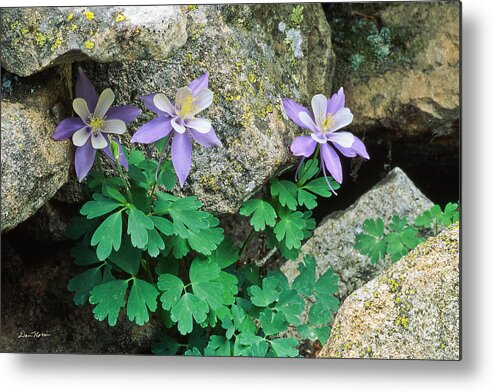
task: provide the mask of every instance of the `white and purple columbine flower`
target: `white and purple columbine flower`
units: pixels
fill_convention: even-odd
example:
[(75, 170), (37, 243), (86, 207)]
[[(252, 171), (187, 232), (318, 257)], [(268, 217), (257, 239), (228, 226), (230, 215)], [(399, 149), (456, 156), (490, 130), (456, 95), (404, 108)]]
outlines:
[(325, 178), (327, 178), (326, 169), (338, 183), (342, 183), (342, 168), (340, 159), (333, 146), (346, 157), (354, 157), (358, 155), (369, 160), (369, 156), (362, 141), (350, 132), (339, 130), (352, 122), (353, 116), (350, 110), (344, 106), (345, 98), (342, 86), (329, 100), (323, 94), (318, 94), (313, 97), (311, 102), (313, 115), (304, 107), (290, 99), (286, 98), (282, 101), (287, 116), (299, 126), (311, 131), (310, 136), (299, 136), (294, 139), (291, 146), (292, 153), (296, 156), (301, 156), (303, 160), (313, 154), (317, 145), (320, 145), (320, 162)]
[[(58, 125), (52, 136), (56, 140), (65, 140), (71, 138), (76, 147), (75, 160), (75, 167), (78, 180), (83, 181), (93, 165), (97, 150), (102, 150), (110, 160), (115, 161), (110, 149), (110, 134), (123, 134), (126, 130), (126, 125), (140, 115), (141, 111), (138, 107), (129, 105), (116, 107), (110, 107), (113, 103), (115, 96), (111, 89), (105, 89), (99, 97), (93, 85), (81, 69), (79, 68), (75, 91), (76, 97), (73, 102), (73, 108), (78, 117), (71, 117), (64, 120)], [(116, 142), (119, 148), (120, 154), (118, 159), (121, 165), (128, 168), (128, 164), (119, 141), (113, 137), (112, 140)]]
[(176, 97), (174, 105), (162, 92), (140, 97), (148, 109), (159, 116), (140, 127), (131, 139), (132, 142), (143, 143), (153, 143), (169, 135), (168, 142), (172, 136), (171, 159), (182, 188), (190, 172), (192, 153), (192, 138), (201, 145), (205, 147), (218, 146), (222, 145), (215, 133), (210, 120), (195, 116), (212, 104), (214, 94), (208, 88), (208, 73), (205, 74), (191, 82), (188, 87), (184, 87), (177, 90)]

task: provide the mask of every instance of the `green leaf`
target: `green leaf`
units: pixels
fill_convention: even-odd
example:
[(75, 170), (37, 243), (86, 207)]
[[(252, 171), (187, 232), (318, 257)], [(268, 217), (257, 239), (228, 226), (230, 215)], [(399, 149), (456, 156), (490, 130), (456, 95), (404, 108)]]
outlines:
[(235, 301), (235, 296), (238, 292), (238, 280), (236, 276), (225, 272), (221, 271), (218, 278), (218, 282), (222, 284), (222, 303), (226, 305), (232, 305)]
[(311, 159), (301, 164), (298, 173), (298, 186), (302, 187), (306, 182), (315, 176), (318, 172), (319, 168), (318, 159)]
[(283, 216), (274, 228), (274, 232), (278, 241), (281, 241), (285, 239), (286, 246), (288, 249), (299, 248), (301, 247), (301, 240), (303, 240), (304, 236), (303, 230), (306, 226), (306, 222), (303, 217), (303, 213), (299, 211), (296, 211)]
[(90, 220), (84, 217), (78, 216), (72, 218), (70, 227), (66, 230), (66, 235), (73, 240), (77, 240), (83, 237), (88, 234), (92, 233), (98, 226), (100, 222), (96, 219), (94, 220)]
[(202, 205), (195, 196), (180, 198), (171, 203), (168, 209), (168, 212), (172, 218), (176, 234), (183, 238), (188, 238), (190, 232), (197, 233), (201, 230), (207, 229), (209, 226), (209, 218), (210, 214), (204, 211), (198, 210)]
[(338, 309), (339, 305), (339, 300), (333, 295), (338, 292), (339, 287), (338, 286), (339, 278), (337, 274), (335, 274), (333, 269), (329, 268), (325, 273), (320, 276), (315, 285), (314, 293), (317, 301), (325, 305), (329, 309), (334, 311)]
[(319, 303), (315, 303), (311, 305), (309, 312), (309, 320), (310, 324), (314, 325), (321, 324), (328, 324), (332, 316), (332, 315), (323, 304)]
[(306, 296), (310, 296), (313, 292), (315, 287), (316, 271), (316, 261), (314, 257), (310, 255), (305, 255), (303, 262), (300, 263), (298, 267), (299, 271), (299, 275), (295, 279), (292, 287), (302, 294)]
[(277, 357), (281, 358), (286, 357), (297, 357), (299, 354), (299, 350), (295, 347), (299, 344), (295, 338), (279, 338), (274, 340), (270, 340), (269, 342)]
[[(319, 177), (301, 188), (304, 189), (323, 197), (327, 198), (332, 196), (332, 192), (327, 184), (327, 180), (323, 177)], [(335, 181), (332, 177), (328, 176), (327, 178), (330, 184), (334, 190), (338, 190), (340, 188), (340, 184)]]
[(308, 324), (304, 324), (297, 327), (297, 331), (299, 335), (300, 335), (302, 339), (308, 339), (312, 341), (319, 340), (324, 346), (329, 338), (330, 332), (330, 326), (314, 327)]
[(108, 185), (104, 185), (103, 188), (103, 194), (108, 197), (113, 199), (119, 202), (120, 204), (125, 205), (127, 202), (126, 198), (121, 194), (119, 190)]
[(390, 223), (389, 228), (393, 231), (397, 232), (401, 231), (408, 225), (407, 220), (407, 218), (401, 218), (398, 216), (394, 215), (392, 218), (392, 222)]
[(71, 292), (75, 292), (73, 299), (73, 302), (77, 305), (81, 305), (85, 304), (93, 288), (102, 284), (101, 266), (89, 269), (71, 278), (68, 284), (67, 289)]
[(399, 233), (389, 233), (385, 238), (387, 245), (387, 253), (389, 253), (393, 261), (397, 261), (408, 253), (409, 249), (402, 243)]
[(288, 323), (285, 317), (282, 313), (274, 312), (267, 308), (260, 313), (259, 320), (262, 326), (262, 328), (266, 336), (279, 334), (279, 333), (287, 331), (288, 327)]
[(264, 357), (267, 353), (269, 347), (267, 341), (263, 338), (254, 334), (254, 333), (245, 332), (238, 335), (238, 336), (235, 342), (234, 352), (235, 356), (249, 356)]
[(235, 263), (239, 260), (239, 252), (230, 239), (226, 238), (209, 257), (210, 261), (218, 265), (221, 270)]
[(194, 294), (200, 299), (206, 302), (212, 310), (218, 309), (222, 305), (223, 285), (219, 282), (214, 281), (219, 277), (220, 271), (219, 266), (208, 259), (204, 259), (196, 258), (192, 263), (190, 267), (190, 280)]
[(418, 244), (422, 242), (422, 238), (419, 238), (417, 229), (411, 226), (410, 226), (406, 228), (400, 233), (400, 238), (402, 242), (406, 247), (410, 249), (410, 250), (415, 248)]
[(313, 194), (309, 192), (299, 188), (298, 193), (298, 202), (300, 206), (306, 205), (304, 206), (309, 209), (313, 209), (318, 205), (317, 201), (317, 197)]
[(435, 222), (442, 216), (442, 212), (440, 206), (438, 205), (434, 205), (429, 209), (424, 212), (419, 216), (416, 218), (414, 224), (419, 227), (430, 228), (435, 225)]
[(165, 218), (161, 217), (154, 216), (150, 216), (151, 219), (155, 228), (159, 230), (160, 232), (166, 236), (170, 236), (174, 234), (174, 227), (172, 222)]
[(158, 341), (153, 345), (151, 349), (152, 353), (156, 355), (171, 356), (176, 355), (180, 346), (180, 344), (173, 338), (161, 332), (158, 336)]
[(145, 249), (148, 242), (148, 231), (154, 227), (153, 221), (150, 217), (146, 215), (140, 210), (136, 208), (130, 208), (127, 212), (129, 217), (128, 221), (127, 234), (129, 234), (131, 239), (132, 245), (140, 249)]
[(384, 239), (384, 224), (382, 219), (378, 218), (377, 220), (370, 219), (364, 220), (363, 229), (367, 233), (361, 233), (356, 235), (356, 240), (354, 248), (364, 255), (368, 255), (372, 264), (376, 264), (379, 260), (384, 258), (387, 250), (387, 246)]
[(130, 152), (128, 159), (129, 166), (130, 165), (136, 165), (140, 163), (146, 159), (145, 156), (142, 151), (132, 149)]
[[(209, 228), (200, 230), (198, 233), (191, 231), (188, 234), (188, 243), (190, 247), (197, 252), (206, 255), (210, 255), (217, 247), (221, 243), (224, 238), (224, 230), (219, 227), (209, 227)], [(220, 222), (214, 217), (213, 224), (214, 226)]]
[(222, 336), (215, 335), (211, 335), (210, 340), (208, 345), (205, 349), (204, 354), (206, 356), (231, 356), (231, 346), (229, 341), (226, 337)]
[(458, 204), (449, 202), (445, 207), (443, 214), (442, 222), (441, 223), (446, 226), (447, 226), (458, 221), (459, 217)]
[(100, 262), (95, 252), (81, 242), (79, 242), (72, 248), (70, 254), (74, 259), (74, 264), (81, 266), (86, 266), (98, 263)]
[(247, 217), (253, 214), (252, 218), (250, 219), (250, 223), (256, 231), (260, 231), (265, 229), (266, 225), (273, 227), (275, 226), (276, 220), (277, 215), (274, 209), (268, 202), (258, 199), (251, 199), (246, 201), (240, 209), (240, 215), (247, 216)]
[(96, 200), (89, 201), (84, 204), (80, 211), (81, 214), (87, 217), (87, 219), (92, 219), (101, 216), (105, 215), (110, 212), (118, 208), (122, 207), (122, 204), (111, 199), (109, 199), (100, 194), (94, 194), (93, 197)]
[(276, 178), (271, 179), (271, 188), (270, 186), (271, 195), (278, 198), (281, 205), (285, 206), (291, 210), (295, 210), (297, 205), (297, 195), (298, 189), (295, 183), (287, 180), (279, 180)]
[(128, 285), (128, 280), (115, 280), (98, 286), (93, 289), (89, 301), (91, 304), (96, 305), (93, 311), (94, 316), (97, 320), (102, 321), (107, 317), (108, 319), (108, 323), (111, 327), (115, 325), (121, 308), (125, 306), (125, 296)]
[(171, 161), (167, 160), (169, 161), (163, 162), (158, 178), (158, 184), (163, 186), (166, 188), (165, 189), (169, 190), (173, 189), (176, 183), (176, 178), (173, 166)]
[(184, 354), (186, 356), (202, 356), (202, 355), (199, 349), (195, 347), (186, 350)]
[(181, 296), (184, 288), (184, 284), (181, 279), (176, 276), (169, 274), (164, 274), (159, 276), (157, 286), (163, 293), (160, 298), (162, 305), (163, 309), (170, 310), (177, 303)]
[(127, 314), (130, 321), (135, 321), (136, 324), (143, 325), (149, 321), (148, 309), (152, 312), (156, 312), (157, 304), (156, 298), (159, 293), (155, 286), (142, 280), (135, 278), (129, 294), (127, 306)]
[(262, 307), (266, 307), (279, 299), (279, 293), (276, 289), (278, 283), (276, 277), (268, 277), (263, 279), (262, 284), (262, 289), (258, 286), (250, 286), (248, 290), (252, 303), (256, 306)]
[(97, 245), (96, 255), (101, 260), (105, 260), (110, 254), (113, 249), (117, 251), (119, 250), (121, 244), (122, 230), (122, 222), (121, 211), (118, 211), (105, 219), (92, 236), (91, 243), (92, 247)]
[(173, 257), (177, 259), (181, 259), (189, 253), (190, 249), (187, 240), (182, 238), (178, 236), (172, 236), (170, 237), (166, 237), (165, 240), (166, 248), (172, 253)]
[(277, 311), (283, 314), (286, 319), (291, 325), (296, 326), (300, 324), (300, 320), (299, 317), (305, 306), (304, 300), (298, 294), (297, 290), (286, 290), (281, 293), (279, 300), (275, 307)]
[(165, 249), (165, 244), (162, 238), (158, 232), (157, 230), (153, 229), (152, 230), (148, 230), (148, 242), (146, 248), (146, 249), (148, 253), (151, 257), (157, 257), (161, 251)]
[(183, 335), (189, 334), (193, 328), (193, 318), (199, 324), (205, 321), (209, 307), (208, 307), (207, 303), (190, 293), (185, 293), (173, 307), (171, 311), (171, 318), (173, 321), (178, 323), (177, 325), (179, 332)]
[(142, 254), (140, 250), (132, 246), (129, 237), (125, 235), (123, 238), (121, 246), (118, 251), (114, 251), (110, 254), (109, 259), (113, 264), (120, 268), (125, 272), (131, 275), (136, 276), (139, 270)]

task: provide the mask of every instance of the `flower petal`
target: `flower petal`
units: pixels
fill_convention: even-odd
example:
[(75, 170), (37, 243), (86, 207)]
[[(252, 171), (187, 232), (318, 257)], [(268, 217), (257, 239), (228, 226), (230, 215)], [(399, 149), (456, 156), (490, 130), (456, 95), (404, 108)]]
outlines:
[(333, 117), (333, 122), (329, 132), (334, 132), (350, 124), (351, 123), (353, 119), (353, 115), (348, 108), (341, 108)]
[[(114, 138), (113, 137), (113, 141), (119, 146), (119, 161), (122, 166), (126, 169), (128, 170), (128, 162), (127, 158), (119, 141)], [(115, 158), (111, 152), (109, 142), (106, 135), (103, 135), (109, 144), (104, 148), (102, 150), (106, 156), (111, 160), (109, 161), (115, 162)]]
[(108, 120), (104, 121), (103, 129), (101, 131), (105, 133), (122, 134), (126, 131), (126, 126), (125, 122), (119, 119), (110, 119), (112, 120)]
[(159, 116), (141, 126), (136, 132), (131, 139), (131, 142), (136, 143), (143, 143), (145, 144), (152, 143), (163, 138), (169, 134), (172, 129), (171, 122), (171, 118), (164, 116)]
[(84, 146), (89, 138), (92, 134), (92, 132), (91, 128), (86, 126), (87, 127), (82, 128), (75, 132), (72, 136), (72, 140), (74, 145), (79, 147)]
[(294, 122), (299, 126), (303, 128), (308, 128), (299, 118), (299, 113), (301, 112), (305, 112), (309, 117), (310, 115), (308, 109), (288, 98), (284, 98), (282, 102), (284, 110), (285, 110), (287, 116)]
[(345, 96), (342, 86), (337, 93), (332, 95), (327, 104), (327, 109), (326, 114), (328, 115), (332, 115), (336, 113), (341, 109), (344, 107), (345, 101)]
[(174, 115), (175, 113), (175, 109), (171, 102), (169, 100), (165, 95), (161, 93), (158, 93), (154, 95), (153, 102), (154, 106), (161, 112), (162, 112), (166, 113), (170, 115)]
[(90, 113), (94, 112), (95, 107), (98, 100), (98, 95), (93, 85), (80, 67), (78, 69), (78, 75), (75, 88), (75, 96), (79, 98), (83, 98), (87, 103)]
[(181, 109), (181, 107), (184, 101), (188, 98), (192, 98), (193, 96), (192, 91), (187, 87), (183, 87), (178, 89), (176, 95), (175, 104), (177, 109)]
[(85, 123), (87, 121), (91, 113), (90, 113), (87, 102), (82, 98), (75, 98), (72, 105), (75, 112)]
[(192, 92), (193, 96), (195, 96), (203, 89), (207, 89), (208, 87), (208, 72), (205, 73), (205, 74), (194, 80), (190, 83), (188, 87)]
[(223, 146), (221, 142), (218, 138), (213, 128), (211, 127), (209, 132), (205, 133), (201, 133), (193, 129), (189, 128), (190, 133), (194, 140), (204, 147), (221, 146)]
[(190, 118), (185, 120), (185, 124), (187, 128), (192, 128), (198, 132), (202, 133), (206, 133), (210, 131), (211, 127), (211, 121), (207, 119), (203, 118)]
[(304, 128), (308, 128), (309, 129), (313, 132), (317, 132), (320, 130), (314, 122), (312, 118), (309, 114), (304, 112), (300, 112), (298, 116), (299, 116), (300, 121), (304, 124)]
[(114, 107), (109, 108), (106, 114), (106, 120), (114, 119), (118, 119), (123, 121), (127, 124), (131, 122), (141, 114), (141, 110), (137, 106), (129, 105), (122, 106)]
[(327, 135), (327, 139), (332, 142), (336, 143), (343, 147), (348, 148), (352, 147), (353, 144), (355, 140), (355, 138), (352, 133), (344, 131), (339, 131), (341, 132), (337, 132), (329, 133)]
[(108, 110), (113, 103), (114, 102), (115, 96), (113, 92), (110, 88), (106, 88), (101, 94), (97, 103), (96, 107), (94, 111), (94, 116), (103, 118), (106, 114)]
[(351, 158), (356, 156), (357, 154), (354, 150), (353, 148), (347, 148), (340, 145), (336, 143), (333, 143), (334, 147), (345, 156)]
[(186, 130), (184, 122), (182, 118), (177, 116), (171, 119), (171, 124), (174, 130), (182, 135)]
[(297, 136), (293, 141), (290, 148), (292, 152), (295, 156), (301, 156), (308, 157), (312, 155), (316, 147), (317, 143), (311, 136)]
[(161, 115), (165, 114), (168, 115), (167, 113), (160, 110), (156, 107), (153, 101), (154, 97), (158, 94), (154, 93), (156, 94), (145, 95), (139, 96), (137, 97), (143, 101), (145, 106), (151, 111), (156, 114)]
[(365, 146), (362, 141), (358, 138), (354, 136), (355, 141), (354, 142), (352, 146), (352, 148), (357, 154), (358, 155), (366, 159), (370, 159), (370, 158)]
[(71, 117), (63, 120), (56, 128), (51, 137), (56, 140), (65, 140), (69, 138), (78, 130), (86, 126), (84, 122), (79, 118), (75, 117)]
[(93, 134), (91, 136), (91, 143), (93, 148), (96, 149), (102, 149), (108, 146), (109, 144), (109, 142), (104, 138), (103, 134), (99, 133), (97, 135)]
[(213, 94), (211, 90), (207, 89), (202, 89), (204, 90), (199, 91), (197, 95), (194, 98), (191, 114), (192, 116), (196, 114), (205, 109), (211, 105), (213, 101)]
[(327, 144), (323, 144), (321, 147), (321, 154), (322, 162), (325, 166), (336, 182), (342, 183), (342, 168), (340, 159), (335, 150), (331, 146)]
[(327, 143), (327, 139), (326, 134), (325, 134), (321, 132), (314, 132), (310, 134), (310, 137), (318, 143), (323, 144)]
[(189, 174), (191, 166), (192, 152), (192, 143), (189, 134), (180, 134), (178, 133), (174, 135), (171, 150), (171, 155), (174, 168), (179, 180), (180, 185), (182, 188)]
[(321, 128), (323, 122), (326, 118), (327, 100), (327, 98), (322, 94), (317, 94), (312, 98), (311, 103), (315, 122), (319, 128)]
[(77, 178), (80, 183), (86, 176), (90, 170), (94, 162), (94, 159), (96, 154), (96, 150), (92, 147), (90, 139), (84, 145), (76, 149), (75, 158), (75, 167)]

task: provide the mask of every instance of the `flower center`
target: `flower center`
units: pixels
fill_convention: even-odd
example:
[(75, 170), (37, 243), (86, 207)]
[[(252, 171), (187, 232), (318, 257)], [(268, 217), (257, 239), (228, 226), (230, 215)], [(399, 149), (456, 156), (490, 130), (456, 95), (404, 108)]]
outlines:
[(97, 135), (102, 129), (104, 125), (104, 119), (100, 117), (91, 117), (89, 124), (89, 125), (92, 129), (95, 135)]
[(328, 132), (328, 130), (332, 127), (333, 123), (333, 120), (331, 115), (329, 113), (326, 118), (322, 122), (322, 131), (324, 134)]
[(194, 98), (191, 96), (186, 96), (181, 103), (181, 107), (178, 112), (181, 117), (183, 118), (190, 114), (194, 109), (194, 104), (193, 106)]

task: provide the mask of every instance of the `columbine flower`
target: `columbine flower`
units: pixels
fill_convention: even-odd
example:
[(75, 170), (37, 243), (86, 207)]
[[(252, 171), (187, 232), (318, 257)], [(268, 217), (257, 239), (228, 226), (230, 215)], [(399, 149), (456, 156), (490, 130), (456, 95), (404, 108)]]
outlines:
[[(104, 90), (99, 97), (93, 85), (80, 68), (79, 68), (75, 91), (76, 97), (73, 102), (73, 109), (79, 117), (71, 117), (64, 120), (58, 125), (52, 136), (56, 140), (64, 140), (71, 138), (76, 147), (75, 160), (75, 167), (78, 180), (83, 181), (93, 165), (97, 150), (102, 150), (110, 160), (116, 161), (110, 149), (110, 134), (123, 134), (126, 130), (126, 125), (137, 117), (141, 112), (139, 108), (129, 105), (110, 108), (115, 98), (114, 94), (110, 88)], [(128, 168), (128, 164), (118, 139), (112, 138), (117, 143), (120, 153), (118, 160), (122, 166)]]
[(181, 187), (182, 187), (190, 172), (192, 152), (192, 138), (201, 145), (205, 147), (218, 146), (222, 145), (215, 133), (210, 120), (203, 118), (195, 117), (198, 113), (209, 107), (213, 100), (213, 93), (208, 88), (208, 72), (191, 82), (188, 87), (184, 87), (177, 90), (174, 106), (164, 94), (158, 93), (140, 97), (147, 108), (158, 116), (138, 129), (130, 141), (140, 143), (152, 143), (169, 135), (168, 141), (173, 138), (171, 149), (171, 159)]
[(349, 132), (339, 130), (352, 122), (353, 116), (349, 109), (344, 107), (345, 99), (343, 87), (328, 100), (323, 94), (314, 95), (311, 102), (313, 113), (313, 118), (307, 108), (287, 98), (283, 100), (284, 109), (289, 118), (302, 128), (309, 129), (312, 133), (308, 136), (299, 136), (294, 139), (291, 146), (291, 150), (295, 156), (303, 156), (302, 161), (313, 154), (318, 144), (320, 147), (320, 164), (325, 178), (327, 179), (326, 169), (338, 183), (342, 183), (342, 168), (340, 159), (336, 151), (332, 148), (331, 144), (346, 157), (354, 157), (358, 155), (369, 160), (369, 156), (362, 141)]

